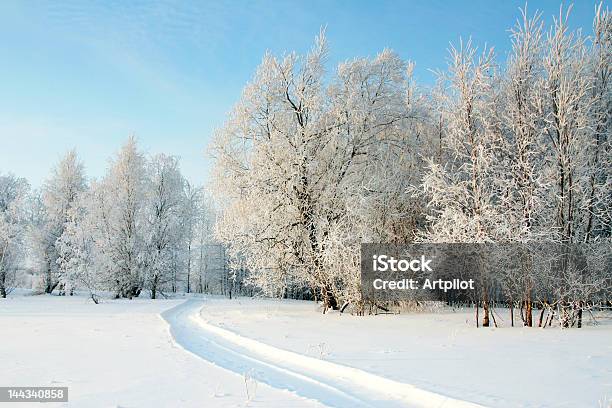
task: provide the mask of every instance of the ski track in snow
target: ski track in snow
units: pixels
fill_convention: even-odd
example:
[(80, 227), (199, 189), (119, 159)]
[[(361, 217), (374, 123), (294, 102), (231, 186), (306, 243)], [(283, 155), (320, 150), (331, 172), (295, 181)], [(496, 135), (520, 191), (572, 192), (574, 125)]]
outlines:
[(207, 323), (199, 313), (205, 305), (205, 301), (195, 300), (188, 300), (160, 314), (167, 321), (171, 335), (179, 346), (199, 357), (217, 365), (242, 375), (246, 375), (275, 388), (289, 390), (300, 396), (316, 400), (326, 405), (342, 408), (372, 407), (376, 406), (395, 407), (477, 408), (483, 406), (469, 402), (455, 399), (420, 389), (411, 385), (392, 380), (354, 368), (322, 360), (274, 347)]

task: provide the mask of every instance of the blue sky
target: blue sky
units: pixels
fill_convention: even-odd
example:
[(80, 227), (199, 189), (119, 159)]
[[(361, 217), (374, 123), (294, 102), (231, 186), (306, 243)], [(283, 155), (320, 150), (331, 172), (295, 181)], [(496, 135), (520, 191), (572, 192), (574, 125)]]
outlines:
[[(448, 44), (470, 36), (475, 43), (493, 45), (502, 60), (509, 47), (508, 29), (513, 25), (523, 1), (319, 1), (181, 1), (177, 0), (137, 1), (108, 0), (104, 1), (24, 1), (2, 0), (0, 4), (0, 172), (11, 172), (29, 179), (35, 187), (40, 186), (52, 166), (67, 149), (75, 148), (84, 162), (89, 176), (101, 177), (110, 158), (129, 135), (134, 134), (147, 154), (162, 152), (181, 156), (183, 171), (193, 183), (205, 183), (211, 166), (206, 147), (215, 128), (219, 127), (267, 50), (280, 54), (294, 50), (300, 52), (308, 50), (321, 26), (326, 26), (331, 49), (330, 67), (340, 61), (359, 56), (372, 56), (387, 46), (405, 58), (416, 62), (416, 76), (421, 82), (432, 83), (431, 69), (445, 68)], [(571, 24), (590, 31), (595, 1), (585, 0), (574, 3)], [(541, 9), (548, 20), (559, 11), (559, 1), (529, 1), (529, 10)]]

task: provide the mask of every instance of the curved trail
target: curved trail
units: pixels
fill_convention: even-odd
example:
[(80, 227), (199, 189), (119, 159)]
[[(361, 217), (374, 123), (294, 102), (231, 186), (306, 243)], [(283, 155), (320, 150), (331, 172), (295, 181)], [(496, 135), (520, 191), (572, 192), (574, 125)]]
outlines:
[(454, 399), (417, 388), (411, 385), (387, 379), (361, 370), (287, 351), (244, 337), (233, 332), (205, 322), (199, 314), (205, 302), (199, 300), (188, 300), (183, 303), (162, 313), (162, 317), (168, 322), (172, 336), (178, 345), (201, 358), (239, 374), (247, 374), (258, 381), (276, 388), (289, 390), (300, 396), (316, 400), (326, 405), (341, 408), (371, 407), (375, 406), (396, 407), (476, 408), (481, 406), (468, 402)]

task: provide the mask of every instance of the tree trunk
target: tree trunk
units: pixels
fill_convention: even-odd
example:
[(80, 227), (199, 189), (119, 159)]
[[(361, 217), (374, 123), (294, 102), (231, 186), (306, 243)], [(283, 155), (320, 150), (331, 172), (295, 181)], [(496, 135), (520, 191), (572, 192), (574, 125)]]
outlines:
[(56, 287), (57, 287), (58, 283), (47, 282), (46, 288), (45, 289), (45, 293), (50, 294), (53, 292)]
[(528, 298), (525, 302), (525, 315), (526, 313), (525, 320), (525, 326), (529, 327), (533, 327), (533, 307), (532, 302), (530, 298)]
[(544, 314), (545, 313), (545, 309), (543, 306), (542, 309), (540, 313), (538, 324), (538, 327), (542, 327)]
[(566, 301), (563, 301), (560, 306), (561, 310), (560, 309), (561, 317), (561, 324), (563, 328), (569, 328), (570, 326), (570, 318), (569, 307)]
[(156, 276), (153, 280), (151, 287), (151, 299), (156, 299), (157, 291), (158, 280)]
[(45, 293), (50, 294), (51, 294), (57, 285), (59, 283), (54, 283), (52, 277), (52, 270), (50, 260), (47, 260), (47, 268), (45, 280), (46, 282), (45, 289)]
[(338, 305), (336, 297), (335, 297), (330, 288), (327, 287), (323, 288), (324, 311), (324, 312), (328, 310), (327, 309), (331, 308), (333, 310), (338, 310)]
[(187, 282), (186, 292), (189, 293), (191, 292), (190, 281), (190, 265), (188, 265), (187, 274), (186, 278), (187, 280), (186, 284)]
[(548, 323), (549, 328), (552, 324), (552, 320), (553, 322), (555, 312), (553, 308), (551, 311), (551, 313), (550, 318), (548, 322)]
[(489, 308), (489, 304), (487, 291), (484, 291), (483, 298), (483, 319), (482, 326), (485, 327), (489, 327), (490, 324), (489, 319), (490, 312)]
[[(4, 270), (0, 270), (0, 297), (5, 298), (7, 297), (6, 286), (5, 287), (6, 281), (6, 273)], [(4, 260), (2, 259), (4, 258), (0, 258), (0, 261)]]
[(191, 242), (189, 242), (188, 247), (188, 252), (187, 271), (187, 278), (186, 276), (187, 282), (187, 293), (190, 293), (191, 291), (190, 283), (191, 267)]

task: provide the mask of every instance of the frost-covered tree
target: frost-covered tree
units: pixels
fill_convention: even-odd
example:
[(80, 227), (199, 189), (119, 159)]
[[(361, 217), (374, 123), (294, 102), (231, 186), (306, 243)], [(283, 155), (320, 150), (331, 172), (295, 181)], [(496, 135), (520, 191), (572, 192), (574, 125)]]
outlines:
[(480, 54), (470, 41), (457, 48), (451, 48), (449, 70), (441, 79), (447, 84), (447, 91), (439, 96), (443, 99), (438, 103), (445, 118), (445, 131), (442, 146), (445, 161), (439, 164), (430, 159), (429, 170), (423, 181), (423, 189), (429, 200), (429, 205), (435, 210), (435, 216), (431, 217), (431, 226), (425, 233), (427, 240), (431, 242), (490, 242), (497, 238), (500, 226), (496, 205), (499, 197), (494, 170), (495, 153), (497, 148), (492, 111), (494, 100), (493, 54), (489, 49)]
[(29, 188), (27, 181), (23, 178), (19, 178), (11, 174), (0, 175), (0, 297), (5, 298), (14, 283), (15, 275), (20, 259), (23, 255), (23, 243), (26, 227), (24, 209)]
[[(513, 47), (506, 66), (498, 69), (488, 53), (479, 58), (471, 46), (451, 50), (451, 64), (440, 91), (435, 96), (441, 109), (441, 155), (432, 159), (423, 184), (425, 196), (429, 198), (430, 226), (420, 237), (425, 240), (440, 242), (485, 242), (530, 244), (543, 241), (559, 244), (570, 251), (568, 244), (610, 239), (609, 210), (611, 205), (610, 184), (609, 137), (610, 92), (609, 87), (610, 16), (599, 7), (596, 13), (593, 38), (586, 37), (579, 31), (570, 31), (567, 22), (569, 14), (562, 10), (546, 35), (538, 13), (530, 18), (525, 11), (512, 33)], [(571, 252), (560, 255), (553, 251), (554, 256), (562, 256), (566, 260), (552, 268), (534, 267), (539, 260), (530, 255), (522, 258), (525, 264), (518, 268), (497, 268), (497, 276), (489, 276), (486, 282), (501, 281), (510, 303), (520, 302), (525, 325), (532, 326), (532, 302), (536, 299), (540, 307), (558, 307), (563, 326), (568, 326), (570, 309), (578, 310), (595, 296), (585, 288), (602, 288), (607, 284), (600, 267), (577, 273)], [(482, 302), (486, 309), (489, 290), (485, 284)], [(488, 314), (485, 308), (485, 326)]]
[(93, 300), (97, 303), (97, 292), (111, 288), (107, 279), (106, 258), (97, 243), (102, 239), (100, 228), (106, 224), (99, 224), (100, 219), (104, 220), (97, 211), (104, 213), (104, 209), (98, 205), (104, 203), (105, 198), (97, 182), (93, 182), (89, 189), (79, 194), (68, 213), (68, 218), (64, 232), (57, 242), (57, 246), (60, 257), (58, 261), (63, 283), (71, 292), (78, 287), (88, 290)]
[[(430, 158), (428, 173), (423, 178), (423, 191), (428, 198), (431, 212), (429, 228), (421, 236), (426, 242), (483, 243), (497, 241), (504, 227), (498, 205), (500, 197), (495, 169), (496, 157), (499, 147), (493, 110), (496, 98), (495, 87), (497, 80), (492, 50), (484, 50), (481, 55), (469, 41), (458, 48), (451, 47), (448, 72), (441, 77), (447, 91), (440, 94), (439, 106), (444, 119), (444, 136), (441, 142), (443, 162), (439, 163)], [(489, 326), (489, 302), (488, 287), (490, 280), (484, 271), (473, 271), (480, 280), (482, 305), (484, 309), (483, 326)]]
[(543, 82), (542, 86), (543, 120), (545, 124), (545, 132), (548, 138), (550, 154), (546, 157), (551, 185), (553, 205), (550, 209), (554, 218), (554, 231), (562, 242), (579, 242), (584, 235), (584, 218), (587, 214), (583, 211), (584, 197), (588, 196), (585, 189), (591, 168), (588, 164), (588, 147), (592, 141), (589, 125), (589, 113), (591, 106), (587, 48), (585, 44), (585, 38), (577, 33), (569, 31), (568, 24), (569, 11), (564, 15), (562, 9), (545, 39), (546, 50), (543, 61)]
[(208, 195), (203, 193), (199, 198), (197, 221), (195, 225), (195, 249), (193, 252), (194, 257), (193, 272), (194, 276), (195, 291), (199, 293), (210, 293), (211, 287), (211, 276), (216, 264), (212, 258), (211, 249), (220, 244), (215, 239), (214, 229), (216, 224), (216, 213), (211, 199)]
[[(611, 204), (610, 184), (609, 139), (608, 123), (612, 98), (610, 92), (608, 75), (610, 56), (610, 16), (599, 8), (595, 18), (594, 37), (588, 38), (578, 31), (570, 31), (568, 27), (569, 10), (565, 14), (561, 11), (546, 37), (543, 61), (542, 102), (544, 114), (542, 118), (548, 143), (548, 153), (545, 158), (550, 190), (548, 211), (551, 215), (549, 226), (552, 238), (564, 245), (610, 238), (610, 227), (606, 210)], [(578, 293), (574, 290), (592, 278), (583, 274), (570, 274), (572, 267), (572, 253), (563, 253), (561, 266), (554, 270), (557, 275), (556, 298), (553, 302), (557, 304), (560, 310), (559, 316), (563, 326), (570, 326), (570, 309), (581, 308), (587, 299), (568, 295)], [(589, 39), (592, 45), (588, 46)]]
[(113, 291), (117, 297), (126, 297), (131, 298), (140, 294), (144, 284), (144, 266), (146, 258), (146, 193), (148, 188), (146, 175), (145, 158), (138, 149), (135, 138), (130, 138), (112, 161), (108, 174), (99, 182), (93, 183), (89, 193), (85, 211), (87, 220), (84, 224), (89, 225), (94, 247), (94, 257), (97, 269), (108, 289)]
[(198, 234), (198, 225), (202, 217), (205, 216), (202, 205), (202, 196), (203, 192), (201, 188), (195, 187), (185, 180), (184, 184), (183, 199), (181, 211), (180, 220), (185, 255), (186, 271), (185, 270), (186, 285), (185, 289), (188, 294), (193, 291), (193, 269), (195, 254), (194, 250), (196, 245)]
[[(542, 37), (543, 24), (539, 12), (530, 18), (526, 10), (521, 10), (521, 17), (512, 30), (512, 50), (499, 84), (500, 89), (498, 101), (495, 107), (495, 115), (498, 127), (500, 149), (498, 153), (496, 175), (500, 188), (499, 195), (500, 199), (498, 211), (502, 217), (504, 229), (497, 240), (524, 243), (549, 238), (550, 230), (546, 227), (548, 214), (545, 210), (548, 188), (544, 172), (545, 167), (543, 158), (546, 151), (545, 133), (542, 119), (541, 87), (543, 71), (542, 55), (544, 48)], [(532, 326), (532, 308), (536, 279), (529, 251), (522, 251), (522, 256), (513, 258), (525, 263), (517, 268), (507, 264), (500, 268), (501, 280), (510, 305), (512, 324), (514, 321), (514, 304), (520, 303), (525, 325)]]
[[(304, 280), (311, 279), (314, 287), (324, 292), (332, 306), (336, 303), (330, 298), (329, 283), (321, 276), (319, 250), (320, 232), (317, 228), (318, 215), (315, 208), (318, 199), (314, 190), (315, 175), (310, 172), (316, 169), (311, 165), (327, 138), (324, 110), (322, 77), (326, 46), (322, 37), (310, 54), (303, 59), (292, 53), (281, 60), (267, 54), (252, 82), (245, 90), (243, 97), (225, 127), (217, 134), (214, 149), (218, 165), (218, 185), (222, 194), (229, 199), (221, 220), (220, 238), (226, 242), (232, 242), (233, 257), (242, 257), (252, 271), (269, 272), (265, 280), (276, 289), (282, 289), (287, 272)], [(261, 275), (253, 274), (255, 281)]]
[(359, 255), (360, 242), (412, 242), (418, 229), (424, 221), (421, 199), (412, 193), (422, 178), (423, 158), (431, 153), (432, 142), (426, 109), (427, 101), (412, 79), (413, 64), (405, 62), (389, 50), (385, 50), (374, 58), (361, 58), (341, 64), (336, 79), (330, 87), (331, 101), (330, 111), (337, 127), (331, 142), (341, 147), (330, 154), (334, 159), (330, 168), (335, 169), (326, 180), (326, 189), (335, 193), (328, 201), (337, 204), (328, 223), (322, 255), (325, 272), (332, 277), (334, 295), (347, 303), (361, 305)]
[[(324, 37), (320, 36), (311, 52), (302, 58), (292, 53), (281, 60), (267, 54), (224, 127), (216, 135), (213, 150), (216, 157), (216, 184), (223, 214), (217, 227), (218, 237), (229, 246), (232, 257), (250, 271), (250, 281), (268, 294), (283, 296), (289, 286), (307, 285), (315, 296), (323, 300), (325, 308), (336, 308), (347, 278), (354, 282), (359, 272), (353, 266), (347, 276), (324, 261), (333, 259), (326, 252), (332, 242), (340, 243), (329, 236), (332, 230), (355, 227), (345, 223), (347, 207), (360, 199), (365, 185), (373, 184), (371, 177), (378, 161), (391, 158), (400, 162), (402, 152), (414, 138), (407, 125), (414, 112), (409, 87), (410, 67), (391, 51), (385, 50), (374, 58), (357, 59), (341, 65), (331, 81), (324, 81), (324, 67), (327, 51)], [(379, 192), (376, 185), (371, 194), (394, 194), (398, 197), (409, 197), (399, 187), (392, 192)], [(342, 242), (353, 250), (361, 240), (353, 235), (350, 242)], [(393, 202), (389, 195), (389, 200), (400, 212), (409, 205)], [(388, 229), (391, 222), (389, 218), (383, 229)]]
[(542, 24), (540, 14), (536, 13), (531, 19), (525, 9), (512, 32), (512, 51), (509, 56), (508, 63), (500, 82), (500, 96), (495, 110), (499, 131), (500, 150), (498, 160), (497, 177), (501, 178), (500, 203), (507, 228), (503, 233), (508, 240), (524, 242), (541, 237), (549, 232), (537, 230), (543, 223), (542, 209), (546, 198), (546, 182), (543, 175), (544, 169), (543, 156), (545, 152), (544, 128), (542, 123), (541, 82), (543, 71), (542, 53), (544, 46), (542, 39)]
[(177, 263), (180, 256), (179, 252), (183, 243), (183, 230), (182, 225), (184, 210), (184, 191), (185, 181), (180, 172), (178, 158), (161, 154), (153, 157), (148, 166), (148, 184), (146, 210), (146, 224), (144, 228), (146, 247), (143, 255), (145, 259), (144, 263), (145, 287), (151, 291), (151, 298), (155, 299), (159, 290), (164, 288), (165, 284), (172, 283), (174, 291), (176, 291)]
[(66, 219), (63, 233), (56, 243), (59, 255), (58, 264), (64, 282), (71, 287), (83, 287), (89, 289), (95, 299), (97, 291), (110, 290), (118, 297), (137, 297), (143, 289), (148, 289), (154, 299), (162, 291), (176, 291), (184, 276), (189, 274), (200, 214), (200, 189), (189, 187), (180, 171), (178, 158), (161, 154), (148, 159), (139, 151), (134, 138), (130, 138), (112, 161), (109, 170), (101, 181), (92, 181), (90, 188), (77, 193), (70, 208), (65, 213)]
[(590, 96), (592, 100), (589, 113), (590, 127), (592, 136), (589, 145), (588, 164), (591, 169), (588, 175), (587, 186), (587, 196), (583, 207), (587, 217), (583, 240), (588, 243), (598, 239), (610, 239), (612, 232), (612, 208), (610, 204), (612, 200), (612, 141), (610, 137), (612, 129), (612, 14), (600, 4), (597, 9), (593, 25), (593, 34), (589, 51), (588, 69), (590, 81)]
[(64, 232), (69, 218), (69, 213), (77, 196), (85, 190), (86, 182), (83, 164), (79, 162), (75, 151), (69, 151), (52, 170), (51, 178), (47, 179), (42, 189), (41, 196), (42, 211), (41, 216), (34, 227), (33, 236), (35, 251), (35, 255), (38, 259), (38, 263), (42, 269), (44, 278), (44, 292), (51, 293), (61, 282), (60, 254), (57, 246), (57, 242)]

